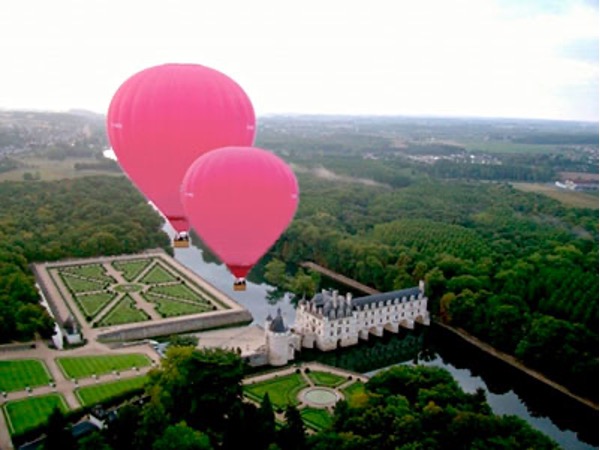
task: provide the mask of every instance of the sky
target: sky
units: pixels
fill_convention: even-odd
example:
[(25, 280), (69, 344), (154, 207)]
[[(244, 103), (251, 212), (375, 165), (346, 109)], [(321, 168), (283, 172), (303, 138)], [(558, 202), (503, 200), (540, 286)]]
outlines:
[(197, 63), (217, 69), (235, 80), (247, 92), (258, 116), (270, 114), (356, 114), (375, 115), (500, 117), (598, 121), (599, 103), (598, 37), (600, 25), (597, 0), (425, 0), (413, 1), (371, 0), (211, 0), (16, 0), (0, 2), (0, 109), (67, 110), (77, 108), (105, 114), (116, 90), (129, 76), (148, 67), (166, 63)]

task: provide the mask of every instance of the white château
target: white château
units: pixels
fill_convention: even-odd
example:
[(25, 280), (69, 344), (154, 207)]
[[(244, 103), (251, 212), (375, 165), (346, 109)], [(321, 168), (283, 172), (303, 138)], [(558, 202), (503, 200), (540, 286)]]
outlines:
[(265, 331), (268, 364), (276, 366), (284, 365), (294, 359), (294, 352), (304, 348), (316, 348), (323, 351), (328, 351), (357, 344), (359, 339), (368, 340), (369, 335), (382, 336), (385, 329), (396, 334), (400, 327), (413, 329), (416, 323), (429, 326), (430, 319), (427, 307), (428, 300), (425, 294), (424, 284), (421, 280), (418, 286), (400, 290), (353, 298), (351, 294), (341, 295), (336, 290), (330, 291), (324, 290), (309, 300), (301, 300), (298, 304), (295, 323), (290, 329), (286, 326), (279, 309), (275, 318), (267, 317)]

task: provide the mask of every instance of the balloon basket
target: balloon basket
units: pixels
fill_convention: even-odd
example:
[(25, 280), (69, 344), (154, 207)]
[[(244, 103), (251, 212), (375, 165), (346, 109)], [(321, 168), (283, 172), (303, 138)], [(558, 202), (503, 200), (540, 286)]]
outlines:
[(234, 284), (233, 287), (234, 291), (246, 291), (246, 284), (244, 283), (242, 284)]
[(175, 240), (174, 239), (173, 244), (175, 248), (189, 248), (190, 244), (189, 240), (185, 239), (187, 240)]

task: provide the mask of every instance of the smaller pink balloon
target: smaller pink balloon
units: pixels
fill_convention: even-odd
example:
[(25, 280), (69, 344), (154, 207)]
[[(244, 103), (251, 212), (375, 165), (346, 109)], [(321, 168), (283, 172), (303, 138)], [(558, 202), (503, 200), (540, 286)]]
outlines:
[(254, 147), (224, 147), (205, 154), (194, 161), (187, 171), (181, 186), (181, 200), (186, 214), (192, 226), (205, 243), (221, 260), (237, 278), (242, 279), (277, 240), (291, 222), (297, 209), (299, 195), (297, 179), (291, 169), (281, 158), (266, 150)]

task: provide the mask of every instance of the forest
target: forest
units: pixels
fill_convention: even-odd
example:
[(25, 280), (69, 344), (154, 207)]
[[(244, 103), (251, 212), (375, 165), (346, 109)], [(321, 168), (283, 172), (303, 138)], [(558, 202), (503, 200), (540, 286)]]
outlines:
[(33, 338), (36, 332), (47, 338), (53, 333), (53, 322), (39, 303), (39, 296), (28, 264), (34, 262), (53, 261), (68, 258), (135, 253), (146, 249), (161, 247), (172, 253), (169, 237), (160, 230), (163, 221), (125, 177), (85, 177), (85, 178), (52, 182), (0, 182), (0, 343)]

